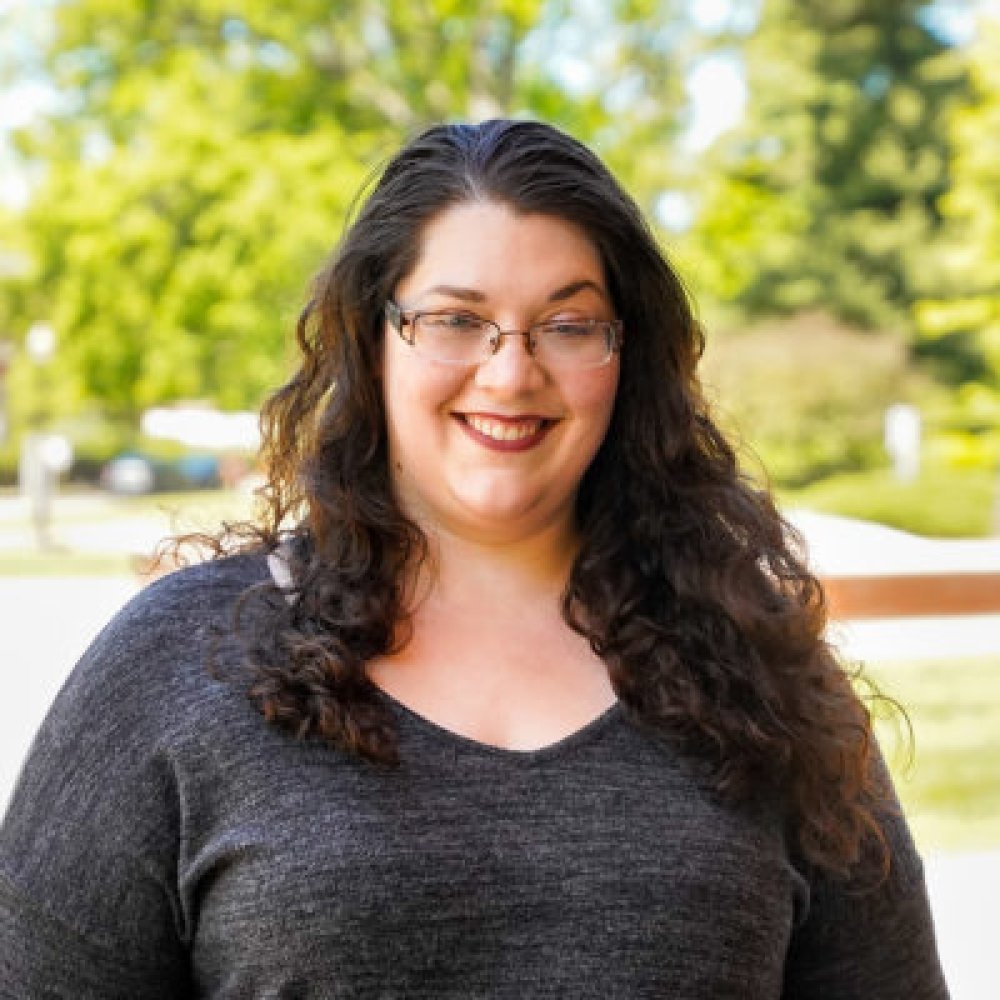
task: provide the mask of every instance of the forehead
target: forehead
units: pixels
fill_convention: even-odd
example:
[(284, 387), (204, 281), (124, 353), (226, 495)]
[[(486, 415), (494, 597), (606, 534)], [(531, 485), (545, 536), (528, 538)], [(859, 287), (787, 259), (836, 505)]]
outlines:
[(558, 216), (538, 213), (520, 213), (505, 204), (478, 201), (454, 205), (437, 214), (425, 226), (420, 236), (418, 254), (415, 265), (400, 283), (400, 289), (417, 295), (439, 284), (478, 290), (488, 297), (550, 290), (576, 280), (588, 279), (605, 288), (604, 270), (598, 249), (582, 228)]

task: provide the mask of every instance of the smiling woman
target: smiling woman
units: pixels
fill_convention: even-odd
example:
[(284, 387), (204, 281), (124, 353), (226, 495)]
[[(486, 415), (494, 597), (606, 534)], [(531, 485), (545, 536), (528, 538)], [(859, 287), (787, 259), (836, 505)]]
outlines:
[(120, 613), (81, 660), (38, 736), (0, 837), (0, 993), (24, 997), (368, 997), (781, 998), (878, 996), (882, 1000), (945, 998), (920, 864), (873, 741), (868, 714), (823, 638), (824, 601), (767, 494), (746, 484), (706, 405), (695, 373), (703, 342), (681, 286), (633, 202), (589, 149), (536, 121), (433, 127), (395, 155), (317, 281), (297, 328), (301, 365), (263, 410), (269, 508), (260, 523), (219, 540), (219, 559), (160, 580)]
[[(382, 371), (390, 460), (396, 496), (425, 533), (437, 537), (443, 532), (515, 542), (547, 530), (561, 535), (570, 557), (575, 548), (575, 502), (578, 486), (606, 434), (618, 380), (618, 354), (608, 350), (606, 330), (596, 329), (599, 363), (565, 363), (558, 367), (544, 363), (553, 348), (540, 352), (538, 346), (560, 330), (559, 323), (613, 320), (600, 257), (585, 233), (570, 223), (548, 215), (519, 215), (503, 204), (476, 202), (451, 207), (431, 221), (422, 234), (417, 264), (393, 292), (420, 319), (444, 316), (453, 329), (457, 318), (480, 328), (485, 319), (497, 324), (483, 343), (479, 332), (471, 339), (478, 352), (465, 363), (438, 362), (419, 351), (428, 324), (418, 324), (413, 343), (391, 335), (386, 342)], [(575, 350), (586, 349), (595, 334), (589, 327)]]

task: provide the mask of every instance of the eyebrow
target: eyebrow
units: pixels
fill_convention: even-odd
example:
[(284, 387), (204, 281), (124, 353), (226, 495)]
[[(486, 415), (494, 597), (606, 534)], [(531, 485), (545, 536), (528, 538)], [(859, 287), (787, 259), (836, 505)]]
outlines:
[(482, 302), (486, 301), (486, 296), (483, 292), (473, 289), (447, 285), (437, 285), (426, 290), (425, 294), (435, 293), (473, 302)]
[(549, 301), (555, 302), (564, 300), (570, 298), (579, 292), (588, 289), (593, 290), (603, 298), (607, 299), (607, 294), (604, 289), (591, 279), (583, 279), (571, 283), (563, 287), (552, 293), (549, 297)]
[[(563, 301), (572, 297), (581, 291), (588, 289), (593, 290), (603, 298), (607, 298), (607, 292), (592, 279), (582, 279), (570, 283), (551, 293), (547, 299), (551, 302)], [(426, 290), (426, 294), (435, 293), (471, 302), (481, 303), (487, 300), (486, 294), (476, 289), (447, 285), (437, 285)]]

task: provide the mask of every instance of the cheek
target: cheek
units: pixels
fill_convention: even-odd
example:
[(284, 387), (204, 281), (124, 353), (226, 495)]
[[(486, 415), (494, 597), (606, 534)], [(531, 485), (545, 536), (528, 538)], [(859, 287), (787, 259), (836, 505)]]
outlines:
[(382, 389), (385, 409), (391, 433), (402, 436), (412, 436), (420, 426), (425, 433), (430, 422), (443, 420), (447, 415), (449, 405), (461, 388), (461, 376), (454, 370), (439, 366), (406, 364), (410, 359), (394, 359), (389, 357), (383, 371)]
[(569, 395), (573, 409), (590, 417), (596, 425), (606, 426), (610, 419), (618, 389), (619, 372), (617, 364), (613, 367), (609, 366), (583, 375), (573, 386)]
[(438, 418), (446, 414), (450, 403), (455, 397), (459, 388), (453, 376), (449, 373), (442, 377), (428, 375), (418, 378), (409, 378), (401, 380), (397, 383), (396, 399), (398, 408), (406, 407), (406, 411), (402, 415), (402, 419), (422, 420)]

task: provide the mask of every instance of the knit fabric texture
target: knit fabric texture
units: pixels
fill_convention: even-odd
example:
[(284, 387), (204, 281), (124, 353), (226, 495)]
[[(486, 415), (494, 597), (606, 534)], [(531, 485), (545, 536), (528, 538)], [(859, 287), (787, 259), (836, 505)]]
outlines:
[(264, 557), (239, 556), (177, 572), (147, 588), (104, 629), (70, 676), (34, 742), (0, 833), (0, 997), (161, 1000), (180, 998), (420, 998), (758, 1000), (773, 998), (923, 1000), (946, 998), (918, 855), (902, 819), (890, 823), (891, 877), (875, 891), (814, 872), (791, 851), (778, 810), (761, 801), (737, 808), (719, 803), (697, 762), (686, 759), (617, 705), (571, 736), (532, 753), (499, 749), (449, 732), (384, 695), (399, 725), (401, 765), (378, 766), (311, 740), (298, 740), (266, 723), (228, 670), (215, 677), (206, 667), (213, 646), (220, 662), (238, 662), (238, 644), (224, 635), (241, 591), (268, 578)]

